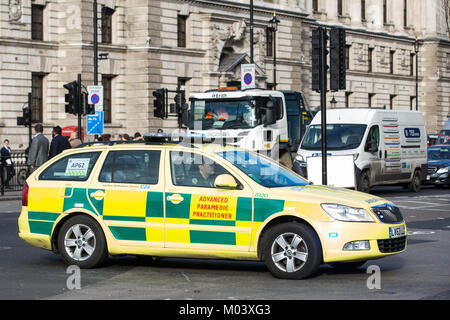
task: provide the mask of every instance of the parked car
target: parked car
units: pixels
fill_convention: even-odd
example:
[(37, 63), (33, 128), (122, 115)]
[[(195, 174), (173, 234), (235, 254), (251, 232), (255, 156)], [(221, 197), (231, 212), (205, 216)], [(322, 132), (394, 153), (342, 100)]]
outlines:
[(437, 187), (448, 186), (450, 185), (450, 176), (449, 172), (450, 168), (450, 145), (436, 145), (428, 148), (428, 173), (426, 181), (427, 184), (433, 184)]

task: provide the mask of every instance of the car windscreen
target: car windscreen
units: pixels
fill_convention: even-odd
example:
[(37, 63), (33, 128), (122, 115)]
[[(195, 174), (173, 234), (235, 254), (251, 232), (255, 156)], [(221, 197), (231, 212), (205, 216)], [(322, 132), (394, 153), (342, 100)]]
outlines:
[[(360, 146), (366, 130), (367, 125), (357, 124), (327, 124), (327, 150), (347, 150), (354, 149)], [(309, 128), (302, 142), (301, 148), (308, 150), (321, 150), (322, 146), (322, 132), (321, 125), (311, 125)]]
[(440, 133), (438, 138), (436, 144), (450, 144), (450, 130), (442, 130)]
[(428, 160), (450, 160), (450, 146), (441, 146), (437, 147), (432, 147), (428, 148)]
[(274, 161), (266, 157), (253, 153), (245, 151), (224, 151), (217, 154), (238, 168), (257, 183), (265, 187), (272, 188), (279, 187), (302, 186), (308, 185), (309, 183), (288, 169), (281, 166)]

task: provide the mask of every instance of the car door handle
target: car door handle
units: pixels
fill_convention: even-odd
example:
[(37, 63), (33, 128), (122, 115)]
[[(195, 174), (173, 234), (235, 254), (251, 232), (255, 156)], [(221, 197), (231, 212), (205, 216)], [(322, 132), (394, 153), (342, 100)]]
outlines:
[(102, 191), (98, 190), (95, 192), (90, 194), (90, 196), (94, 198), (94, 199), (99, 201), (105, 198), (106, 194)]
[(184, 200), (184, 199), (181, 195), (177, 194), (174, 195), (166, 197), (168, 198), (166, 199), (174, 204), (178, 204)]

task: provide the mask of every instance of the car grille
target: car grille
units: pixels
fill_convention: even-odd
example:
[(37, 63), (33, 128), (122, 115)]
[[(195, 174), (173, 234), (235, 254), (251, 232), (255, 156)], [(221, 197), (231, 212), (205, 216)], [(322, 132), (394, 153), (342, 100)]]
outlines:
[(379, 240), (377, 241), (378, 243), (379, 251), (383, 253), (392, 253), (401, 251), (405, 249), (406, 245), (406, 236), (398, 238), (392, 239)]
[(385, 204), (385, 205), (370, 208), (372, 209), (372, 210), (377, 216), (380, 221), (384, 223), (399, 223), (403, 222), (403, 217), (399, 208), (393, 205), (389, 204)]
[(438, 168), (434, 167), (428, 167), (428, 174), (433, 174), (437, 172)]

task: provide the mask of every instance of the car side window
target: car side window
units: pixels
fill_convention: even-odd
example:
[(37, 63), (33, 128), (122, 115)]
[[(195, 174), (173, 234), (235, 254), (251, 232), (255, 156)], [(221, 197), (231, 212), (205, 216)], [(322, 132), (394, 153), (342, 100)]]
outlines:
[(79, 153), (70, 155), (63, 158), (51, 165), (46, 169), (43, 172), (39, 177), (39, 180), (50, 181), (86, 181), (89, 177), (91, 172), (94, 167), (97, 160), (101, 152), (90, 152), (88, 153)]
[(371, 128), (368, 135), (367, 139), (366, 146), (372, 141), (376, 141), (377, 146), (379, 147), (380, 140), (380, 136), (379, 127), (380, 126), (376, 125), (372, 127)]
[(99, 182), (112, 183), (146, 184), (153, 185), (158, 184), (160, 159), (161, 152), (158, 150), (128, 150), (124, 151), (110, 151), (103, 165), (99, 178)]
[[(214, 188), (214, 183), (217, 176), (224, 174), (230, 174), (227, 170), (217, 163), (209, 158), (199, 154), (187, 152), (170, 151), (170, 161), (173, 185), (178, 186), (205, 187), (210, 188)], [(238, 184), (240, 183), (236, 180)]]

